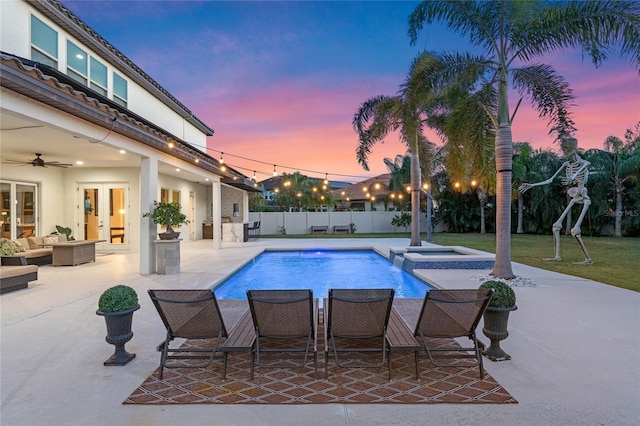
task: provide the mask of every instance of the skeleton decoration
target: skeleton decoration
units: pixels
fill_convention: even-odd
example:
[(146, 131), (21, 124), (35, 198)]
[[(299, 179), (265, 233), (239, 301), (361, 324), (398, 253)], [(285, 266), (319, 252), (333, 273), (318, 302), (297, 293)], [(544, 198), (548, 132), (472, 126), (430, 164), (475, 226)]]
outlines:
[(549, 184), (564, 170), (565, 174), (561, 179), (564, 186), (571, 186), (568, 190), (568, 194), (571, 199), (568, 205), (558, 219), (552, 226), (555, 246), (555, 257), (543, 259), (545, 260), (556, 261), (561, 261), (560, 252), (560, 232), (562, 228), (562, 224), (565, 218), (575, 204), (582, 204), (583, 206), (580, 214), (575, 224), (571, 229), (571, 233), (578, 243), (585, 257), (584, 262), (576, 262), (584, 265), (593, 263), (581, 238), (581, 224), (588, 209), (591, 201), (587, 193), (586, 185), (589, 173), (588, 168), (590, 163), (580, 157), (577, 153), (577, 147), (578, 141), (574, 138), (568, 137), (561, 140), (560, 146), (567, 161), (557, 170), (555, 174), (548, 179), (534, 184), (524, 183), (519, 188), (519, 192), (523, 193), (533, 187)]

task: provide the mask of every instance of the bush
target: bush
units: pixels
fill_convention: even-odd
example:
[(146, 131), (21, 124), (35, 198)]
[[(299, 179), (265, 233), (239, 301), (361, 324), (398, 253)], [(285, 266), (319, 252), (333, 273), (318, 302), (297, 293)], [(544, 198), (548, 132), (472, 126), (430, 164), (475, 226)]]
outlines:
[(134, 289), (128, 286), (122, 285), (117, 285), (104, 291), (99, 300), (99, 311), (106, 313), (125, 311), (138, 306), (138, 298)]
[(480, 285), (480, 288), (489, 288), (494, 290), (493, 296), (488, 306), (498, 308), (509, 308), (516, 305), (516, 295), (513, 289), (507, 284), (501, 281), (491, 280), (487, 281)]
[(408, 230), (408, 228), (411, 224), (411, 214), (407, 212), (401, 212), (399, 215), (395, 215), (392, 219), (391, 224), (396, 227), (404, 227), (406, 233)]

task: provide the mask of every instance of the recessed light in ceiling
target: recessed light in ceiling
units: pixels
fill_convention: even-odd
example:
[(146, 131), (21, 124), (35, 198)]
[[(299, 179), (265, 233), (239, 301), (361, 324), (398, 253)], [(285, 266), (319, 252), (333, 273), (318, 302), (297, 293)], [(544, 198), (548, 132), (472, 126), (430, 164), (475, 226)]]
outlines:
[(179, 168), (174, 169), (177, 171), (175, 172), (179, 172), (182, 170)]
[(77, 165), (82, 165), (85, 163), (81, 160), (78, 160), (74, 163)]
[(126, 151), (123, 149), (122, 149), (118, 152), (121, 154), (126, 154)]

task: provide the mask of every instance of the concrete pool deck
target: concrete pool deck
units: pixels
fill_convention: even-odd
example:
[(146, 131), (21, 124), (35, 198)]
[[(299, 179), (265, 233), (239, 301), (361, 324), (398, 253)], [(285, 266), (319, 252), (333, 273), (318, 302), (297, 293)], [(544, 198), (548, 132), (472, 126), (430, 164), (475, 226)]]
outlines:
[[(638, 425), (640, 421), (640, 294), (584, 279), (542, 270), (514, 263), (514, 272), (535, 282), (537, 287), (516, 287), (518, 309), (510, 316), (510, 336), (501, 346), (513, 357), (509, 362), (485, 362), (485, 369), (518, 400), (519, 404), (497, 405), (449, 404), (415, 405), (303, 405), (293, 406), (215, 405), (149, 406), (120, 404), (159, 365), (159, 354), (154, 348), (164, 337), (164, 328), (145, 290), (152, 288), (205, 288), (241, 266), (267, 247), (315, 248), (373, 247), (388, 254), (388, 248), (406, 246), (408, 238), (398, 239), (264, 239), (248, 243), (224, 244), (221, 250), (210, 250), (210, 241), (182, 242), (181, 274), (139, 276), (137, 255), (99, 255), (95, 262), (72, 267), (40, 267), (38, 281), (30, 283), (29, 288), (0, 296), (1, 321), (0, 350), (0, 422), (1, 426), (27, 425), (348, 425)], [(104, 367), (101, 363), (113, 353), (113, 347), (105, 342), (105, 321), (95, 313), (99, 296), (104, 289), (117, 284), (127, 284), (137, 290), (142, 308), (133, 315), (134, 338), (125, 346), (138, 357), (124, 367)], [(421, 272), (444, 288), (466, 288), (479, 286), (477, 278), (488, 270), (430, 270)], [(231, 323), (245, 302), (221, 303), (225, 320)], [(479, 330), (480, 340), (488, 341)]]

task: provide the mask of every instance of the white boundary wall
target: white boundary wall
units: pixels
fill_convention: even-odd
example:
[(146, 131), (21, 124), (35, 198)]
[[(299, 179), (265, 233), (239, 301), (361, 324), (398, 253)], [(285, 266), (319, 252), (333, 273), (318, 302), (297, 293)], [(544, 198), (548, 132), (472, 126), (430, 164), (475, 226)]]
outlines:
[[(404, 233), (411, 230), (392, 226), (391, 219), (400, 213), (396, 211), (382, 212), (355, 212), (249, 212), (249, 223), (261, 221), (261, 234), (265, 235), (281, 233), (281, 227), (285, 229), (287, 235), (310, 234), (310, 226), (328, 226), (328, 233), (333, 233), (333, 227), (337, 225), (348, 225), (353, 223), (356, 229), (355, 233)], [(422, 213), (421, 218), (421, 232), (426, 232), (426, 217)]]

